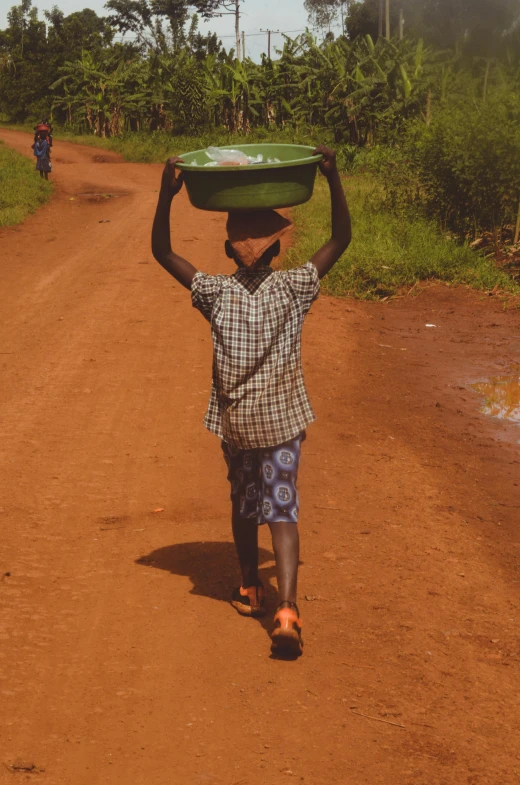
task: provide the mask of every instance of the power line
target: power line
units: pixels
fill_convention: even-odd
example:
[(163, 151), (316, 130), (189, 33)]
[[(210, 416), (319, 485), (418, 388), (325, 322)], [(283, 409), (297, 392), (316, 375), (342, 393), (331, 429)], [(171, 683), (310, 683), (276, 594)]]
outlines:
[[(269, 31), (273, 34), (286, 35), (286, 34), (307, 32), (306, 31), (307, 28), (305, 29), (286, 31)], [(265, 32), (266, 33), (270, 32), (267, 30), (262, 32), (256, 33), (245, 33), (245, 37), (252, 37), (265, 36)], [(220, 39), (236, 38), (232, 35), (216, 36)]]
[[(249, 33), (241, 32), (241, 38), (242, 48), (245, 52), (245, 38), (264, 37), (267, 33), (268, 37), (268, 57), (271, 58), (271, 35), (287, 35), (306, 32), (308, 28), (286, 31), (272, 30), (262, 30), (261, 32), (253, 33)], [(139, 43), (139, 37), (135, 38), (129, 37), (127, 33), (123, 35), (116, 35), (111, 39), (115, 42)], [(212, 31), (210, 35), (215, 35), (218, 40), (236, 40), (236, 35), (228, 35), (220, 36)]]
[[(306, 32), (307, 27), (306, 29), (295, 30), (287, 31), (271, 31), (272, 34), (285, 35), (296, 33), (301, 33)], [(252, 33), (243, 33), (244, 37), (264, 37), (266, 32)], [(215, 33), (210, 33), (211, 35), (215, 34), (218, 39), (235, 39), (235, 35), (227, 35), (221, 36)], [(121, 35), (117, 36), (113, 36), (113, 40), (123, 40), (128, 37), (125, 35)]]
[(267, 33), (268, 37), (268, 59), (271, 60), (271, 38), (272, 34), (278, 34), (281, 32), (278, 30), (273, 30), (269, 29), (263, 30), (262, 28), (262, 33)]

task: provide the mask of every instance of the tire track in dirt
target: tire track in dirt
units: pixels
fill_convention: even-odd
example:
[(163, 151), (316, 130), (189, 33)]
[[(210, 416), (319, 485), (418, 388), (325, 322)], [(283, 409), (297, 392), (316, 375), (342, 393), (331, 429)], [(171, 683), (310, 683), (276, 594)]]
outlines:
[[(297, 664), (269, 660), (267, 626), (238, 617), (226, 602), (237, 577), (229, 528), (225, 469), (217, 441), (200, 426), (210, 387), (211, 344), (207, 326), (190, 307), (189, 296), (152, 261), (148, 242), (161, 167), (127, 164), (112, 154), (56, 141), (55, 147), (56, 198), (19, 228), (1, 231), (3, 311), (2, 325), (1, 572), (0, 640), (2, 763), (32, 762), (45, 773), (24, 775), (52, 785), (128, 782), (153, 785), (172, 780), (189, 784), (276, 785), (289, 777), (315, 785), (514, 783), (520, 771), (515, 732), (518, 725), (518, 601), (517, 560), (518, 450), (507, 427), (482, 421), (464, 381), (496, 363), (519, 360), (512, 336), (518, 333), (518, 316), (471, 292), (435, 287), (388, 307), (322, 298), (313, 309), (305, 331), (306, 379), (320, 421), (310, 429), (302, 466), (302, 603), (307, 651)], [(176, 247), (208, 272), (231, 272), (223, 252), (224, 218), (195, 212), (183, 193), (177, 200)], [(262, 539), (263, 577), (274, 581), (273, 555), (264, 531)], [(1, 131), (0, 139), (27, 153), (30, 135)], [(77, 193), (124, 193), (120, 198), (93, 202)], [(432, 320), (440, 325), (434, 336), (422, 327)], [(4, 766), (0, 782), (14, 777)]]

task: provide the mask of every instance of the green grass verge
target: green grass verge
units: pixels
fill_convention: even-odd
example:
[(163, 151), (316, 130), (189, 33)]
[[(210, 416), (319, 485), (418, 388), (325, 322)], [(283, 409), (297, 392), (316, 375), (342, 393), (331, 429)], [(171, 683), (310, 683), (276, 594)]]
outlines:
[(20, 154), (12, 150), (0, 141), (0, 227), (11, 226), (21, 223), (29, 214), (33, 212), (50, 198), (53, 188), (52, 183), (42, 179), (36, 171), (34, 163)]
[[(409, 288), (419, 281), (435, 280), (456, 284), (464, 284), (483, 290), (497, 289), (512, 294), (520, 294), (520, 288), (508, 275), (497, 269), (492, 260), (464, 245), (459, 244), (443, 235), (433, 222), (419, 218), (410, 219), (386, 211), (377, 182), (369, 174), (346, 178), (344, 182), (353, 221), (353, 239), (350, 247), (323, 282), (323, 290), (335, 296), (354, 296), (361, 299), (378, 299), (396, 294), (405, 287)], [(326, 182), (322, 178), (317, 182), (313, 200), (292, 210), (296, 229), (294, 243), (287, 255), (287, 265), (295, 266), (310, 258), (330, 236), (330, 197)]]
[(266, 142), (317, 145), (324, 142), (319, 134), (277, 131), (271, 132), (263, 130), (253, 131), (246, 136), (217, 129), (197, 136), (180, 135), (176, 136), (163, 132), (126, 133), (117, 138), (101, 139), (93, 135), (78, 135), (61, 131), (55, 132), (55, 138), (102, 148), (118, 152), (128, 161), (146, 163), (162, 163), (169, 157), (199, 149), (204, 149), (210, 145), (219, 146), (238, 144), (250, 144)]
[[(79, 134), (54, 126), (54, 141), (62, 140), (109, 150), (119, 153), (128, 161), (144, 163), (162, 163), (169, 157), (214, 145), (218, 146), (235, 144), (274, 143), (307, 144), (305, 145), (334, 144), (330, 133), (319, 129), (313, 129), (300, 132), (290, 129), (283, 131), (278, 130), (254, 129), (247, 135), (227, 132), (223, 129), (215, 129), (196, 135), (173, 135), (165, 131), (145, 132), (127, 132), (118, 137), (103, 139), (91, 134)], [(0, 122), (0, 127), (33, 133), (34, 122), (15, 124)], [(350, 155), (351, 148), (344, 148), (339, 157), (340, 165), (343, 165), (343, 157)]]
[[(383, 192), (373, 175), (359, 174), (345, 180), (353, 221), (353, 241), (347, 252), (323, 282), (323, 290), (335, 296), (353, 296), (363, 299), (379, 299), (396, 294), (422, 280), (437, 280), (454, 284), (465, 284), (484, 291), (495, 289), (512, 294), (520, 295), (520, 288), (508, 275), (497, 268), (491, 259), (443, 235), (432, 221), (418, 217), (411, 218), (385, 210)], [(129, 161), (147, 163), (164, 162), (169, 156), (213, 145), (266, 142), (313, 144), (334, 142), (323, 137), (323, 131), (318, 129), (299, 134), (293, 130), (271, 132), (261, 129), (246, 136), (228, 133), (219, 129), (195, 136), (176, 136), (163, 132), (127, 133), (118, 138), (101, 139), (93, 135), (80, 135), (55, 128), (55, 139), (84, 144), (117, 152)], [(309, 258), (330, 237), (330, 209), (328, 189), (324, 179), (319, 177), (313, 199), (308, 203), (292, 210), (296, 227), (295, 242), (285, 260), (288, 266), (296, 265)], [(338, 162), (341, 170), (350, 168), (354, 148), (341, 149)], [(25, 126), (3, 126), (32, 131), (32, 123)]]

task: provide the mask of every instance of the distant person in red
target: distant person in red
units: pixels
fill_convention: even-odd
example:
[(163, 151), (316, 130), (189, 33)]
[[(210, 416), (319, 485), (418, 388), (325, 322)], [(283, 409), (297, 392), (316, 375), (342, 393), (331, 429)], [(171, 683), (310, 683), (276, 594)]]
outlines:
[(47, 135), (41, 132), (37, 132), (36, 135), (34, 144), (32, 146), (34, 154), (36, 158), (36, 170), (40, 172), (40, 177), (48, 180), (48, 176), (52, 169), (50, 157), (50, 144)]

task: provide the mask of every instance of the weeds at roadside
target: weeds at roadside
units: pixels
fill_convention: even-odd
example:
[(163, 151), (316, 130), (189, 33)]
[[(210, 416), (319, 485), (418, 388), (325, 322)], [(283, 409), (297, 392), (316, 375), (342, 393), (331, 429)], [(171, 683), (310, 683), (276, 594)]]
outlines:
[[(520, 294), (520, 287), (505, 273), (498, 269), (490, 259), (466, 245), (461, 245), (441, 233), (434, 222), (418, 217), (410, 219), (386, 210), (380, 188), (376, 180), (368, 175), (357, 175), (344, 180), (353, 222), (353, 240), (348, 250), (322, 283), (323, 291), (336, 296), (354, 296), (361, 299), (380, 299), (394, 295), (404, 288), (409, 289), (420, 281), (436, 280), (454, 284), (465, 284), (480, 290)], [(322, 179), (317, 182), (313, 200), (292, 210), (296, 228), (294, 245), (289, 249), (286, 259), (288, 266), (295, 266), (309, 259), (330, 235), (330, 218), (329, 195), (326, 183)]]
[[(337, 145), (330, 130), (311, 127), (301, 131), (290, 129), (284, 130), (254, 129), (248, 134), (233, 133), (217, 128), (195, 135), (174, 135), (166, 131), (143, 132), (127, 132), (117, 137), (101, 138), (91, 134), (78, 134), (55, 126), (54, 131), (55, 141), (66, 141), (106, 149), (120, 154), (128, 161), (139, 163), (163, 163), (169, 157), (214, 145), (218, 146), (263, 143), (298, 144), (313, 146), (324, 144), (337, 148), (338, 164), (341, 170), (350, 169), (353, 160), (359, 153), (359, 149), (350, 145)], [(0, 123), (0, 127), (8, 129), (33, 133), (34, 122), (22, 124)]]
[(195, 136), (177, 135), (161, 131), (141, 133), (130, 132), (117, 137), (102, 139), (93, 135), (80, 135), (59, 131), (54, 133), (56, 139), (99, 147), (120, 153), (129, 161), (141, 163), (162, 163), (169, 157), (199, 149), (204, 149), (210, 145), (223, 146), (236, 144), (277, 143), (302, 144), (316, 146), (324, 141), (321, 134), (276, 131), (270, 132), (261, 128), (246, 135), (227, 132), (221, 129), (215, 129)]
[[(353, 241), (347, 252), (323, 282), (323, 290), (335, 296), (352, 296), (362, 299), (383, 299), (414, 288), (419, 281), (436, 280), (454, 284), (464, 284), (480, 290), (509, 295), (520, 295), (520, 288), (506, 271), (499, 269), (492, 259), (440, 232), (435, 222), (417, 215), (406, 217), (405, 211), (388, 209), (388, 196), (375, 175), (359, 173), (344, 179), (353, 218)], [(173, 136), (164, 132), (146, 133), (130, 133), (117, 138), (108, 139), (57, 132), (56, 139), (99, 147), (119, 153), (128, 160), (138, 162), (160, 162), (172, 155), (196, 149), (202, 149), (211, 144), (217, 145), (262, 142), (298, 143), (314, 145), (322, 141), (319, 131), (316, 138), (310, 133), (299, 136), (292, 131), (271, 134), (262, 130), (246, 137), (217, 131), (196, 136)], [(292, 210), (296, 228), (294, 244), (286, 256), (286, 265), (294, 266), (311, 257), (318, 247), (328, 239), (330, 230), (330, 211), (328, 189), (323, 179), (319, 177), (313, 199), (308, 203)], [(340, 158), (340, 169), (345, 170), (349, 162)], [(24, 164), (31, 169), (31, 164), (24, 160)], [(3, 211), (0, 206), (0, 226)], [(34, 172), (30, 172), (32, 182)]]
[(53, 184), (41, 178), (35, 168), (34, 163), (15, 151), (11, 150), (4, 144), (0, 142), (0, 227), (11, 226), (21, 223), (25, 218), (48, 200), (52, 194)]

